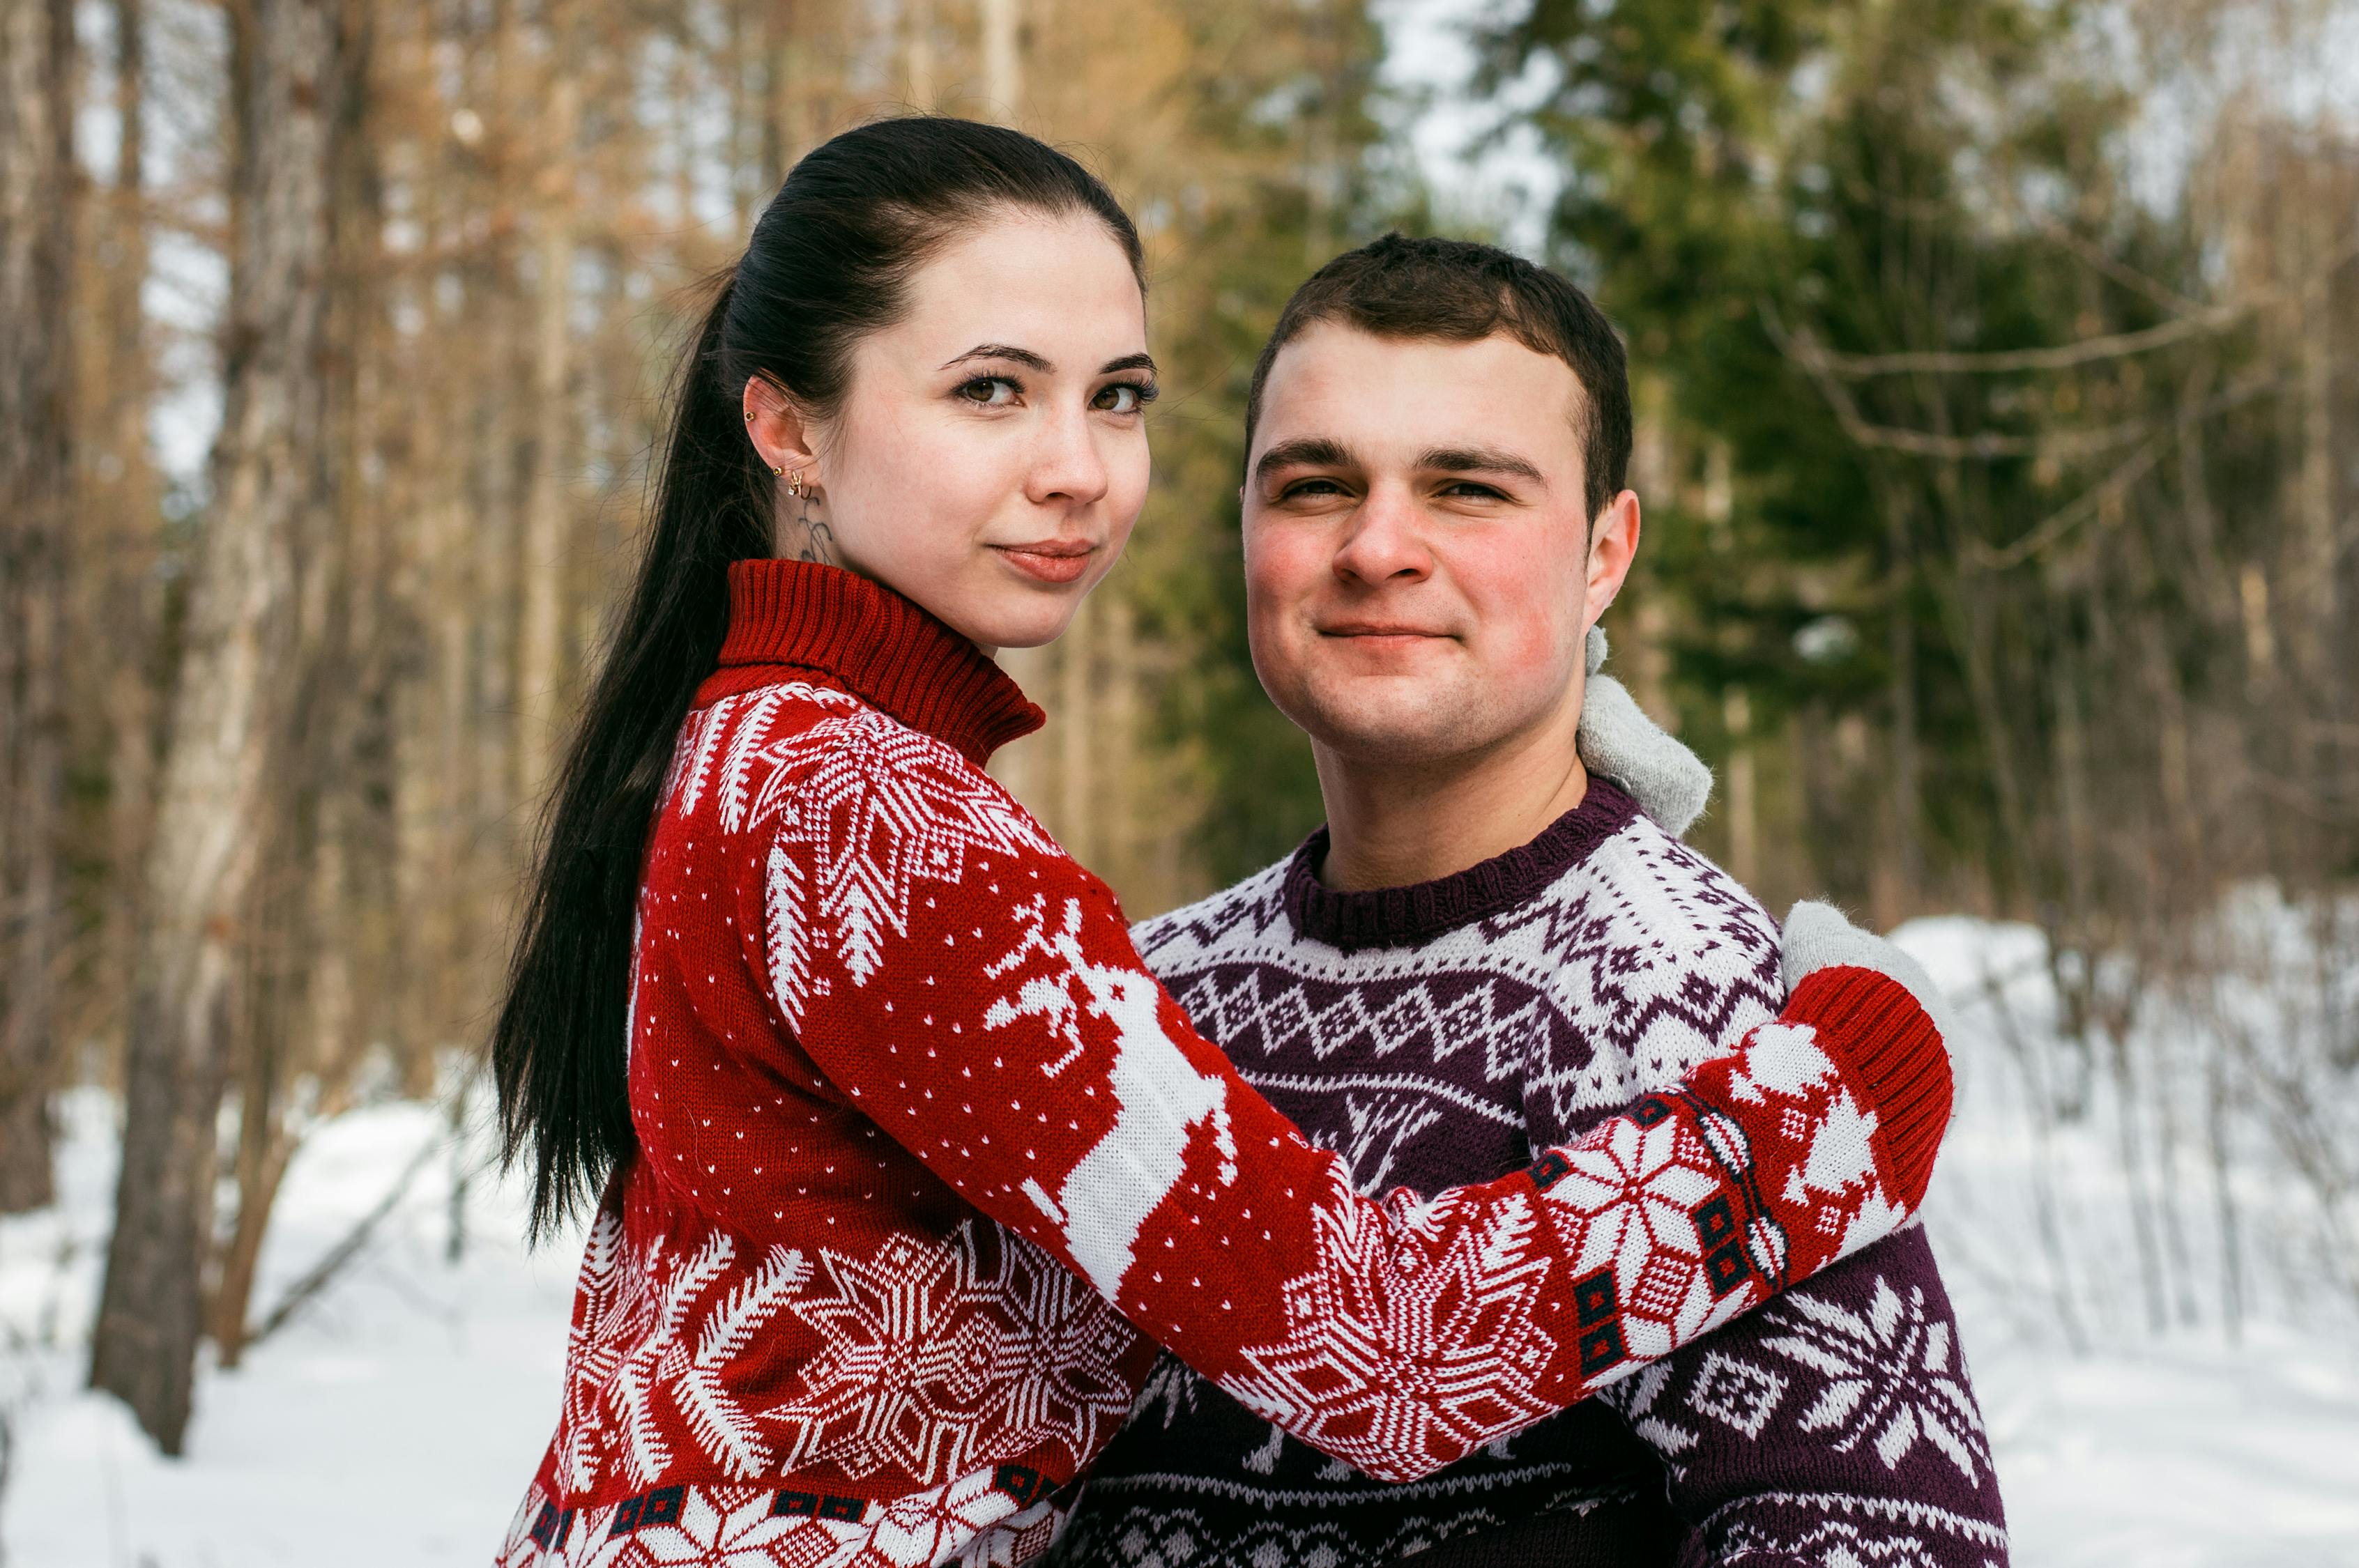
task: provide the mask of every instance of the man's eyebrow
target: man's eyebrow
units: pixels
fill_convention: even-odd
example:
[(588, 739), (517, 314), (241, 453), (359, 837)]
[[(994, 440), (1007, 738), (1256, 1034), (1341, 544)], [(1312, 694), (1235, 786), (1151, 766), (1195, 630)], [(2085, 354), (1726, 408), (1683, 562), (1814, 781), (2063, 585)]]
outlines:
[(1294, 466), (1344, 468), (1355, 466), (1355, 458), (1343, 443), (1330, 438), (1300, 438), (1277, 444), (1266, 449), (1255, 465), (1255, 478), (1262, 481), (1279, 470)]
[(1144, 369), (1154, 373), (1157, 368), (1150, 354), (1142, 351), (1108, 362), (1101, 368), (1100, 374), (1104, 375), (1135, 369)]
[(1430, 449), (1419, 455), (1417, 466), (1424, 470), (1455, 473), (1493, 473), (1516, 476), (1544, 486), (1546, 481), (1540, 470), (1527, 460), (1508, 451), (1486, 448)]
[(1011, 361), (1045, 374), (1052, 372), (1054, 367), (1045, 357), (1027, 350), (1000, 343), (984, 343), (976, 346), (947, 362), (940, 367), (945, 370), (967, 362), (979, 359), (998, 359)]

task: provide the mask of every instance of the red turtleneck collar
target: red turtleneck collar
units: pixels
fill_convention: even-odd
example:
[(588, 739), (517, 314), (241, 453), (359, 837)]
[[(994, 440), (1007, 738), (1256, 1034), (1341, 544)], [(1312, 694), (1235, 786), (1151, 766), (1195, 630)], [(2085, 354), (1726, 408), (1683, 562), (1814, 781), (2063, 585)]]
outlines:
[(928, 611), (893, 590), (836, 567), (766, 558), (740, 560), (729, 568), (729, 623), (717, 670), (699, 689), (698, 704), (769, 683), (782, 667), (815, 676), (853, 694), (897, 720), (950, 744), (980, 766), (997, 747), (1038, 729), (1046, 716), (992, 660)]

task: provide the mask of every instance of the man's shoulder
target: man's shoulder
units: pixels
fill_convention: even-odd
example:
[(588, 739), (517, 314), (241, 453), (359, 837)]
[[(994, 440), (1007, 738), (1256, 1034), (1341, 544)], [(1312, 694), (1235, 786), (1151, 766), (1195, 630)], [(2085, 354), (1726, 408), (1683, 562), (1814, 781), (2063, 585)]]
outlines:
[(1594, 899), (1611, 912), (1613, 926), (1630, 940), (1691, 953), (1730, 945), (1754, 955), (1776, 954), (1780, 941), (1777, 922), (1742, 883), (1709, 858), (1640, 813), (1603, 844), (1554, 892)]
[(1152, 970), (1160, 976), (1187, 972), (1218, 961), (1252, 961), (1266, 949), (1291, 942), (1290, 928), (1284, 925), (1283, 890), (1290, 855), (1228, 887), (1189, 904), (1136, 923), (1132, 928), (1133, 944)]
[(1645, 1090), (1673, 1082), (1741, 1031), (1775, 1015), (1783, 999), (1778, 927), (1760, 903), (1733, 876), (1643, 816), (1634, 818), (1534, 903), (1531, 919), (1545, 917), (1554, 960), (1550, 987), (1558, 1007), (1582, 1041), (1581, 1050), (1549, 1054), (1530, 1064), (1530, 1088), (1550, 1096), (1559, 1122), (1570, 1129)]

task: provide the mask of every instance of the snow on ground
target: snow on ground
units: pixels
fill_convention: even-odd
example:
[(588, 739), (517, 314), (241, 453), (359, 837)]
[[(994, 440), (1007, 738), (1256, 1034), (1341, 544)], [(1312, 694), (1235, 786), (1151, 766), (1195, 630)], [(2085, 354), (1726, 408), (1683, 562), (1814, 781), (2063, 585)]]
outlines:
[[(116, 1107), (108, 1097), (86, 1089), (70, 1097), (60, 1210), (0, 1224), (0, 1322), (28, 1336), (53, 1319), (60, 1345), (13, 1355), (19, 1399), (27, 1379), (41, 1385), (18, 1422), (16, 1473), (0, 1502), (0, 1560), (12, 1568), (270, 1568), (336, 1564), (364, 1568), (488, 1563), (549, 1437), (557, 1410), (577, 1239), (526, 1255), (514, 1195), (472, 1183), (468, 1245), (458, 1267), (445, 1261), (451, 1171), (442, 1160), (422, 1171), (371, 1246), (310, 1309), (256, 1348), (236, 1372), (202, 1371), (184, 1461), (162, 1460), (119, 1403), (80, 1390), (114, 1179)], [(444, 1138), (445, 1119), (430, 1107), (394, 1104), (352, 1113), (323, 1128), (298, 1154), (277, 1209), (255, 1296), (258, 1315), (386, 1196), (422, 1146)]]
[[(103, 1093), (71, 1095), (58, 1209), (0, 1223), (0, 1410), (15, 1413), (14, 1474), (0, 1501), (0, 1560), (12, 1568), (404, 1568), (486, 1563), (553, 1425), (577, 1239), (526, 1254), (514, 1195), (480, 1178), (471, 1184), (463, 1260), (447, 1263), (451, 1162), (440, 1156), (421, 1171), (368, 1250), (310, 1307), (231, 1373), (203, 1372), (185, 1460), (162, 1460), (117, 1404), (80, 1390), (112, 1185), (117, 1108)], [(2025, 1143), (2002, 1089), (2009, 1066), (1971, 1008), (1960, 1055), (1961, 1110), (1930, 1206), (1997, 1455), (2020, 1568), (2359, 1568), (2359, 1338), (2346, 1320), (2249, 1323), (2238, 1346), (2212, 1329), (2153, 1337), (2088, 1304), (2089, 1352), (2074, 1355), (2023, 1282), (2038, 1267), (2019, 1204)], [(394, 1103), (348, 1114), (314, 1134), (289, 1173), (265, 1259), (256, 1308), (266, 1307), (385, 1196), (446, 1122), (434, 1108)], [(1948, 920), (1912, 926), (1902, 936), (1951, 984), (2022, 950), (2022, 931)]]

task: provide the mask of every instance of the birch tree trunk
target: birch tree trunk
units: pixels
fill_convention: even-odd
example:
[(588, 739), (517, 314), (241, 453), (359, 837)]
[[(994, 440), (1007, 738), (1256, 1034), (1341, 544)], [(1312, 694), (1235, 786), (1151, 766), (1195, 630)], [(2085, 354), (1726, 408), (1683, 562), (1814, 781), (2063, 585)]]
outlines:
[(57, 937), (64, 742), (60, 638), (65, 587), (63, 555), (72, 485), (72, 368), (62, 305), (71, 297), (75, 184), (71, 149), (72, 14), (69, 0), (0, 0), (0, 1214), (43, 1206), (53, 1198), (48, 1097), (56, 1065)]
[(211, 1244), (217, 1119), (239, 1009), (234, 993), (257, 877), (277, 825), (268, 764), (277, 750), (302, 617), (299, 593), (307, 543), (333, 525), (342, 465), (330, 404), (342, 355), (332, 340), (339, 145), (351, 133), (366, 61), (368, 10), (353, 0), (244, 0), (233, 8), (232, 258), (223, 359), (224, 418), (212, 458), (212, 506), (197, 551), (151, 852), (126, 1052), (125, 1155), (93, 1348), (92, 1383), (123, 1398), (166, 1454), (179, 1454), (190, 1412), (194, 1353), (204, 1318), (202, 1276)]

